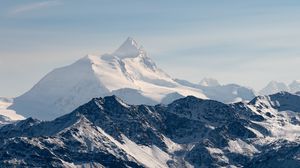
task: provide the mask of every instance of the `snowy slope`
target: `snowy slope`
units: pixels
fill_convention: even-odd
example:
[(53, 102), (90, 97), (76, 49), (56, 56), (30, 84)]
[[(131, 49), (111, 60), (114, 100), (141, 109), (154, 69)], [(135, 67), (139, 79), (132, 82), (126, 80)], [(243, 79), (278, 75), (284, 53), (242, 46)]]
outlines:
[[(13, 103), (13, 100), (12, 99), (0, 97), (0, 115), (2, 119), (2, 124), (7, 123), (8, 123), (8, 121), (20, 120), (25, 119), (24, 117), (18, 114), (13, 110), (6, 109)], [(0, 123), (1, 125), (1, 120)]]
[[(87, 102), (91, 99), (95, 97), (105, 96), (114, 94), (120, 96), (127, 102), (133, 104), (156, 104), (162, 101), (168, 95), (172, 93), (176, 93), (183, 96), (192, 95), (201, 98), (207, 98), (199, 88), (193, 88), (181, 85), (175, 81), (168, 75), (156, 66), (156, 65), (147, 55), (146, 51), (141, 47), (132, 38), (128, 38), (114, 53), (101, 55), (89, 55), (68, 66), (56, 69), (49, 73), (30, 90), (23, 95), (14, 99), (14, 103), (10, 108), (27, 117), (32, 116), (41, 119), (48, 120), (53, 119), (75, 109), (78, 106)], [(168, 99), (173, 98), (168, 96)], [(168, 100), (170, 103), (172, 100)]]

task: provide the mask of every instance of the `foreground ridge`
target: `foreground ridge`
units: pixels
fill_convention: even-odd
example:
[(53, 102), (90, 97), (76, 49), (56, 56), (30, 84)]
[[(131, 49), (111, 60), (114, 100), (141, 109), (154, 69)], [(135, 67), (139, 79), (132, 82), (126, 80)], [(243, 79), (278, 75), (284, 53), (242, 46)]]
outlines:
[(298, 154), (299, 138), (296, 134), (300, 131), (299, 109), (295, 103), (300, 101), (299, 95), (282, 92), (268, 96), (260, 96), (247, 103), (225, 104), (217, 101), (200, 99), (192, 96), (179, 99), (167, 105), (157, 105), (153, 106), (143, 105), (130, 105), (114, 95), (102, 98), (95, 98), (70, 113), (51, 121), (43, 122), (29, 118), (25, 120), (0, 127), (0, 164), (8, 167), (15, 166), (25, 166), (42, 167), (47, 164), (53, 167), (87, 167), (91, 165), (95, 167), (218, 167), (281, 167), (287, 165), (291, 167), (299, 167), (300, 163), (297, 159)]

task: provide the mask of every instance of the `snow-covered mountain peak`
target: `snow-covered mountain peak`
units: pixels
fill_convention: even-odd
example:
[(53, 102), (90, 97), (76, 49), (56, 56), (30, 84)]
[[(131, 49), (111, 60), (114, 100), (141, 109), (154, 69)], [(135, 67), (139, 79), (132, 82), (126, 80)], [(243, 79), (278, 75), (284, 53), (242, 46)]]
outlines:
[[(52, 119), (73, 110), (80, 105), (90, 100), (95, 97), (102, 97), (112, 95), (116, 95), (120, 97), (130, 104), (156, 104), (160, 103), (167, 98), (168, 102), (176, 97), (191, 95), (201, 98), (207, 98), (200, 89), (184, 86), (176, 82), (162, 70), (158, 68), (152, 59), (147, 56), (145, 50), (136, 43), (132, 38), (128, 38), (115, 53), (100, 55), (87, 55), (74, 63), (65, 67), (57, 68), (48, 74), (41, 80), (29, 91), (23, 95), (14, 99), (14, 103), (10, 108), (27, 117), (33, 116), (39, 119), (47, 120)], [(169, 95), (177, 95), (174, 97)]]
[(131, 58), (136, 57), (141, 55), (145, 55), (146, 53), (143, 47), (138, 44), (133, 38), (129, 37), (125, 40), (125, 42), (111, 55), (114, 55), (122, 59), (123, 58)]
[(300, 91), (300, 80), (295, 80), (290, 84), (289, 85), (290, 91), (294, 93)]
[(202, 86), (208, 86), (206, 87), (212, 86), (212, 87), (216, 86), (220, 86), (219, 82), (215, 79), (211, 78), (203, 78), (200, 82), (199, 84)]
[(273, 80), (271, 81), (270, 81), (269, 85), (274, 86), (283, 85), (285, 83)]
[(272, 81), (268, 83), (268, 85), (259, 92), (262, 95), (269, 95), (274, 94), (281, 91), (288, 91), (290, 90), (288, 86), (284, 83), (282, 82)]

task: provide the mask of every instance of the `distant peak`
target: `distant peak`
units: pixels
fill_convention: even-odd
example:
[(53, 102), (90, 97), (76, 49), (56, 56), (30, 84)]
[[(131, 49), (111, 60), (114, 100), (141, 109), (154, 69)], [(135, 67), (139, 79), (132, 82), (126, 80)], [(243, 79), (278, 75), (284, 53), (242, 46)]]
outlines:
[(114, 55), (120, 58), (131, 58), (139, 56), (140, 54), (144, 54), (145, 52), (145, 51), (142, 46), (139, 45), (132, 37), (128, 37), (123, 43), (113, 54)]
[(259, 93), (262, 95), (271, 95), (277, 93), (281, 91), (288, 91), (290, 90), (288, 86), (283, 82), (280, 82), (273, 80), (267, 84), (267, 86), (262, 89)]
[(132, 37), (128, 37), (124, 43), (124, 44), (129, 43), (131, 45), (136, 47), (137, 48), (138, 48), (138, 44)]
[(276, 81), (272, 80), (274, 81), (269, 82), (268, 87), (274, 87), (280, 89), (277, 91), (284, 91), (288, 90), (287, 86), (284, 82), (280, 82)]

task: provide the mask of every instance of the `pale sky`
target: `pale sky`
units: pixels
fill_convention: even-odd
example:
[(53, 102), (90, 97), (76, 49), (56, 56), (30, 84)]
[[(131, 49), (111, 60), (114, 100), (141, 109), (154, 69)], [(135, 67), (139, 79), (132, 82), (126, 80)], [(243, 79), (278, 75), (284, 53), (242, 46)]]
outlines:
[(257, 90), (266, 85), (269, 81), (274, 80), (290, 83), (293, 79), (300, 79), (300, 0), (253, 0), (249, 1), (231, 0), (192, 0), (188, 1), (176, 0), (96, 0), (88, 0), (84, 1), (74, 0), (56, 0), (42, 1), (23, 0), (18, 1), (2, 0), (0, 7), (0, 96), (7, 96), (12, 97), (17, 96), (27, 91), (46, 74), (55, 68), (67, 65), (90, 53), (108, 53), (114, 51), (128, 36), (132, 37), (144, 47), (159, 67), (175, 78), (185, 79), (194, 82), (198, 82), (204, 77), (210, 77), (218, 79), (222, 83), (236, 83), (251, 87)]

